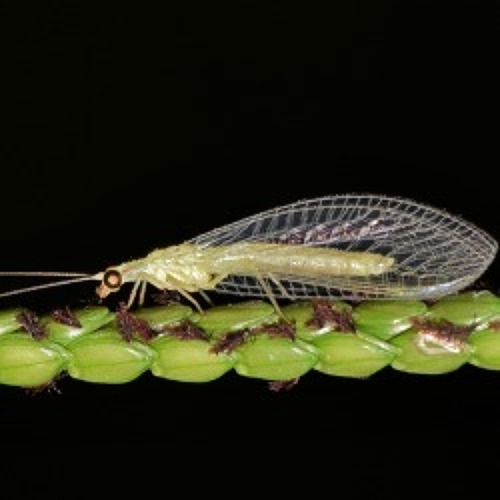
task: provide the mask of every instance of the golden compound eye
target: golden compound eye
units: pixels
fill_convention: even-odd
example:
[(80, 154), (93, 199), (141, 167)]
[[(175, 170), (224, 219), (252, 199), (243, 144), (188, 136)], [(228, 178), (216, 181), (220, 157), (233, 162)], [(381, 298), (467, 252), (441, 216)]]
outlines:
[(120, 272), (116, 270), (110, 270), (106, 271), (103, 278), (103, 282), (105, 286), (112, 290), (115, 290), (119, 288), (122, 284), (122, 277)]

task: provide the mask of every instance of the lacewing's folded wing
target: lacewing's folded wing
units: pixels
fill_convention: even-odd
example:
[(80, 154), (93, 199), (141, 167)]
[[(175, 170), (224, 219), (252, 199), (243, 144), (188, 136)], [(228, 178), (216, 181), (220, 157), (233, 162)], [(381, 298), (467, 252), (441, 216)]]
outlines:
[[(380, 275), (350, 277), (346, 276), (315, 278), (285, 274), (272, 274), (279, 283), (269, 280), (269, 285), (275, 295), (294, 299), (324, 297), (347, 298), (392, 298), (423, 299), (436, 297), (455, 292), (471, 284), (483, 273), (492, 261), (497, 251), (497, 242), (476, 226), (443, 211), (408, 200), (383, 196), (365, 195), (341, 195), (302, 201), (263, 212), (196, 237), (189, 242), (203, 247), (227, 245), (242, 242), (264, 242), (281, 244), (329, 247), (345, 251), (370, 252), (392, 257), (395, 263), (388, 271)], [(253, 276), (230, 275), (217, 286), (219, 292), (244, 296), (265, 296), (266, 292)]]

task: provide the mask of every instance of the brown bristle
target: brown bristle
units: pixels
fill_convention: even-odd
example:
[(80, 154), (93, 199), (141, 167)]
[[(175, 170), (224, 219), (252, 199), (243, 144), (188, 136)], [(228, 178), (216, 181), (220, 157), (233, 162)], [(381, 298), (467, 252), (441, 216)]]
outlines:
[(335, 331), (346, 333), (355, 333), (355, 327), (354, 320), (350, 310), (337, 310), (328, 300), (318, 300), (313, 302), (313, 315), (311, 319), (305, 323), (308, 326), (319, 329), (328, 326), (332, 327)]
[(57, 376), (52, 380), (44, 384), (38, 386), (32, 387), (25, 389), (26, 394), (30, 396), (36, 396), (42, 394), (51, 394), (55, 393), (59, 395), (63, 393), (62, 392), (60, 386), (60, 381), (68, 374), (62, 373)]
[(181, 297), (179, 293), (174, 291), (168, 290), (161, 290), (161, 291), (152, 295), (152, 299), (156, 304), (161, 305), (177, 304), (181, 302)]
[(155, 333), (146, 320), (138, 318), (129, 312), (124, 304), (121, 303), (116, 314), (116, 322), (118, 330), (123, 338), (128, 342), (132, 341), (135, 335), (138, 335), (143, 341), (148, 341), (155, 337)]
[(51, 314), (52, 319), (56, 322), (62, 324), (66, 325), (80, 328), (82, 326), (80, 322), (77, 318), (72, 312), (68, 306), (63, 309), (58, 309), (54, 310)]
[(16, 319), (21, 326), (36, 340), (40, 340), (46, 338), (45, 328), (40, 324), (38, 316), (32, 311), (26, 309), (17, 315)]
[(488, 325), (488, 328), (495, 330), (500, 330), (500, 319), (499, 319), (491, 321)]
[(211, 349), (211, 353), (212, 352), (216, 354), (223, 353), (229, 354), (242, 345), (243, 345), (250, 335), (250, 330), (245, 329), (241, 330), (227, 333), (220, 338)]
[(295, 326), (294, 324), (283, 319), (281, 319), (276, 323), (270, 324), (262, 326), (258, 330), (267, 334), (271, 337), (288, 338), (286, 339), (294, 340), (296, 335)]
[(418, 332), (430, 335), (438, 341), (448, 342), (453, 341), (460, 343), (464, 343), (472, 332), (475, 330), (475, 326), (465, 325), (457, 325), (446, 320), (442, 319), (417, 318), (412, 321), (413, 326)]
[(298, 384), (300, 378), (296, 378), (294, 379), (282, 381), (271, 381), (268, 383), (268, 387), (270, 391), (275, 392), (283, 392), (288, 391), (292, 389)]
[(190, 321), (185, 321), (177, 325), (165, 327), (161, 329), (161, 333), (166, 333), (173, 337), (183, 340), (207, 340), (208, 336), (206, 332)]

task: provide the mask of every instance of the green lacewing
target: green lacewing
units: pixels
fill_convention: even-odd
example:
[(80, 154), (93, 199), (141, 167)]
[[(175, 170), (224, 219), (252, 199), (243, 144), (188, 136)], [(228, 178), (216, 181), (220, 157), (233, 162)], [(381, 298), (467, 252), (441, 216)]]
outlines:
[(64, 277), (69, 279), (3, 293), (0, 297), (50, 287), (91, 280), (100, 281), (96, 293), (102, 298), (118, 290), (126, 283), (133, 283), (128, 305), (133, 303), (139, 292), (139, 302), (143, 302), (147, 283), (159, 289), (176, 291), (199, 307), (191, 293), (213, 291), (247, 297), (258, 297), (298, 299), (324, 298), (363, 299), (430, 299), (459, 291), (474, 282), (487, 268), (495, 257), (498, 245), (492, 237), (472, 224), (446, 212), (411, 200), (385, 196), (367, 195), (338, 195), (301, 201), (266, 211), (208, 232), (179, 245), (155, 250), (143, 258), (116, 265), (96, 274), (30, 272), (8, 272), (1, 275), (14, 276)]

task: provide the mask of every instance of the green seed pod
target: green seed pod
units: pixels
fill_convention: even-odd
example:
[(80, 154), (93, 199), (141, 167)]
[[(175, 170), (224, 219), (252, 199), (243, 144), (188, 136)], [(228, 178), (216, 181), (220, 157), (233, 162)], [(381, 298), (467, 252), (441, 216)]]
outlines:
[(423, 302), (417, 301), (391, 301), (382, 302), (370, 301), (362, 303), (356, 307), (354, 314), (356, 325), (358, 330), (377, 337), (383, 340), (388, 340), (397, 335), (409, 329), (412, 325), (412, 319), (425, 314), (427, 310), (426, 306)]
[(62, 347), (45, 340), (39, 341), (24, 333), (12, 333), (0, 337), (0, 384), (22, 387), (37, 387), (48, 383), (56, 377), (63, 369), (68, 356), (66, 350)]
[[(324, 327), (317, 327), (313, 326), (312, 321), (314, 314), (314, 308), (312, 302), (299, 302), (291, 304), (283, 308), (282, 311), (285, 317), (294, 323), (296, 329), (296, 333), (299, 338), (305, 341), (311, 341), (317, 337), (334, 330), (334, 325), (326, 323)], [(352, 311), (352, 307), (348, 304), (340, 301), (331, 301), (331, 307), (338, 311)]]
[(440, 343), (427, 340), (422, 334), (413, 329), (398, 336), (391, 340), (391, 344), (399, 349), (399, 353), (390, 366), (397, 370), (411, 373), (426, 374), (443, 374), (456, 370), (469, 360), (470, 353), (466, 346), (447, 346)]
[(145, 309), (134, 311), (134, 316), (145, 321), (155, 330), (159, 330), (166, 326), (181, 322), (189, 318), (194, 314), (191, 308), (187, 306), (179, 304), (172, 304), (167, 306), (157, 306)]
[(151, 370), (155, 376), (183, 382), (208, 382), (219, 378), (233, 367), (233, 357), (222, 353), (216, 354), (211, 351), (212, 345), (204, 340), (184, 340), (170, 337), (166, 335), (162, 335), (151, 341), (150, 346), (156, 353)]
[(71, 355), (67, 368), (71, 377), (90, 382), (116, 384), (128, 382), (136, 378), (149, 368), (154, 352), (147, 346), (137, 341), (125, 342), (114, 328), (107, 327), (95, 333), (89, 333), (71, 342), (67, 347)]
[(500, 298), (487, 291), (481, 291), (479, 292), (470, 292), (444, 297), (431, 307), (431, 312), (433, 316), (444, 319), (459, 325), (480, 325), (496, 317), (500, 316)]
[[(241, 375), (275, 381), (286, 381), (297, 378), (314, 368), (326, 374), (349, 377), (368, 377), (388, 364), (400, 371), (425, 374), (438, 374), (453, 371), (468, 361), (481, 368), (500, 370), (500, 299), (488, 292), (474, 292), (439, 299), (428, 311), (424, 303), (409, 301), (365, 302), (353, 308), (348, 304), (323, 300), (298, 303), (282, 308), (290, 323), (278, 315), (271, 304), (255, 301), (210, 309), (203, 315), (194, 313), (191, 308), (179, 304), (140, 310), (131, 314), (124, 309), (113, 315), (105, 307), (92, 307), (76, 311), (58, 310), (39, 324), (35, 314), (19, 309), (0, 312), (0, 384), (30, 387), (45, 385), (66, 368), (72, 377), (91, 382), (123, 383), (134, 379), (150, 367), (155, 376), (186, 382), (204, 382), (214, 380), (233, 368)], [(22, 321), (17, 319), (24, 312)], [(21, 331), (24, 327), (30, 334)]]
[(214, 307), (208, 310), (202, 315), (196, 315), (193, 319), (199, 327), (206, 331), (210, 336), (218, 336), (232, 331), (236, 331), (259, 326), (277, 320), (277, 316), (272, 305), (262, 301), (250, 301), (231, 305)]
[(396, 349), (390, 345), (375, 338), (371, 338), (366, 335), (361, 336), (354, 334), (332, 332), (315, 339), (314, 344), (318, 349), (319, 361), (315, 369), (326, 374), (346, 377), (363, 378), (368, 377), (391, 363), (396, 356)]
[(236, 350), (236, 360), (235, 369), (237, 373), (244, 376), (269, 380), (291, 380), (301, 376), (314, 367), (317, 361), (316, 349), (312, 346), (300, 341), (293, 341), (282, 338), (272, 338), (262, 335), (248, 341)]
[(114, 319), (114, 315), (106, 307), (98, 306), (94, 306), (77, 310), (72, 313), (81, 326), (74, 326), (58, 322), (51, 318), (44, 318), (43, 322), (49, 339), (63, 346), (67, 345), (78, 337), (97, 330), (108, 324)]
[(468, 340), (471, 347), (472, 354), (469, 362), (474, 365), (482, 368), (494, 370), (500, 370), (500, 329), (487, 328), (487, 329), (477, 331), (471, 334)]
[(22, 328), (17, 320), (17, 316), (23, 311), (19, 308), (14, 308), (16, 309), (11, 309), (0, 311), (0, 335), (6, 333), (13, 332)]

